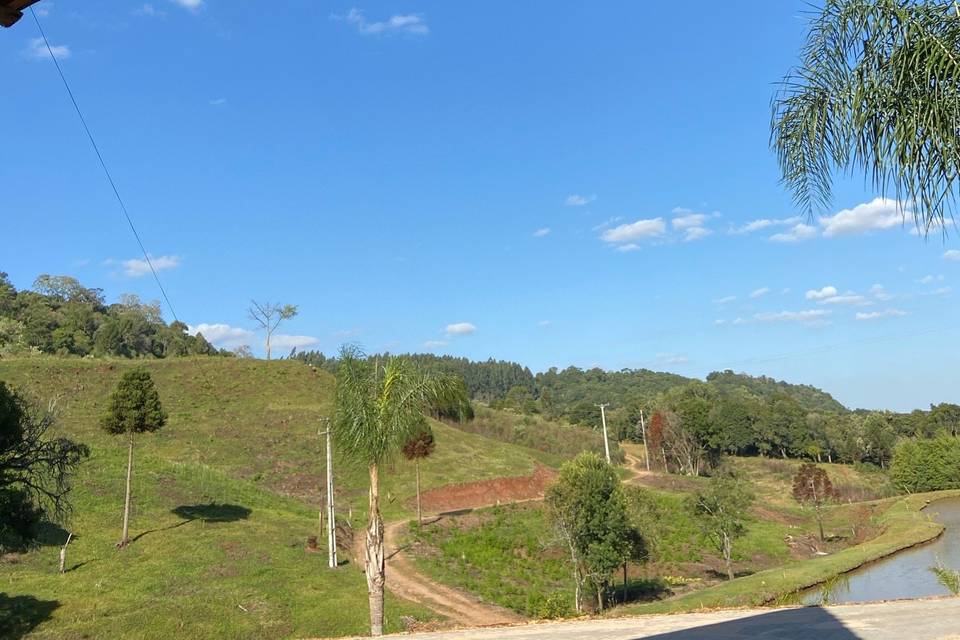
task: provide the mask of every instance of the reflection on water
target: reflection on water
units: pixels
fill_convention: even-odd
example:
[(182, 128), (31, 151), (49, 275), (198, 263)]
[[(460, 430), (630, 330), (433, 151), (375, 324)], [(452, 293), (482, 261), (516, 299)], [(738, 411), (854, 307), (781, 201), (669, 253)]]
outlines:
[(945, 531), (939, 539), (931, 543), (901, 552), (888, 558), (835, 578), (821, 585), (798, 594), (800, 602), (809, 605), (869, 601), (947, 595), (951, 593), (929, 568), (940, 565), (954, 569), (960, 569), (960, 498), (949, 498), (932, 503), (923, 512), (945, 526)]

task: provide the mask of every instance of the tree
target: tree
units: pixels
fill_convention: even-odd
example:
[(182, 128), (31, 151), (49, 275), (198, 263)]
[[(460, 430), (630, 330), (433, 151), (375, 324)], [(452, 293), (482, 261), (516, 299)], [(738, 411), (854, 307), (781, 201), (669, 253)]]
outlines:
[(687, 503), (687, 508), (698, 521), (704, 533), (724, 559), (728, 578), (732, 580), (734, 576), (732, 565), (733, 542), (745, 534), (749, 508), (754, 498), (742, 481), (734, 476), (718, 476), (711, 479), (708, 488), (689, 497)]
[(402, 448), (403, 454), (408, 460), (414, 460), (416, 467), (416, 494), (417, 516), (418, 524), (422, 524), (421, 486), (420, 481), (420, 460), (430, 456), (435, 448), (435, 443), (434, 436), (425, 424), (423, 430), (405, 443)]
[(298, 306), (289, 304), (283, 305), (275, 304), (268, 302), (260, 303), (251, 299), (251, 306), (248, 310), (248, 317), (259, 324), (266, 334), (265, 343), (267, 361), (271, 359), (271, 345), (273, 333), (282, 321), (295, 317), (298, 313)]
[(810, 462), (801, 465), (793, 479), (792, 494), (795, 500), (804, 505), (813, 506), (818, 525), (820, 540), (825, 541), (822, 517), (822, 509), (825, 504), (838, 498), (838, 494), (825, 470)]
[(58, 520), (70, 510), (67, 496), (71, 488), (70, 478), (81, 461), (90, 454), (87, 447), (64, 438), (48, 438), (48, 431), (55, 425), (56, 415), (53, 405), (45, 409), (30, 401), (0, 382), (0, 548), (14, 546), (32, 537), (33, 529), (43, 515)]
[(902, 215), (911, 207), (917, 228), (925, 233), (943, 226), (946, 217), (953, 217), (960, 172), (960, 69), (960, 6), (952, 0), (905, 1), (901, 0), (827, 0), (819, 14), (812, 20), (799, 67), (789, 72), (773, 102), (771, 142), (778, 155), (783, 178), (798, 203), (812, 213), (815, 208), (827, 206), (832, 198), (833, 173), (863, 171), (878, 192), (892, 186)]
[(634, 557), (642, 546), (637, 533), (631, 526), (622, 485), (613, 467), (596, 454), (585, 452), (563, 465), (557, 482), (548, 488), (545, 499), (550, 519), (569, 549), (575, 582), (575, 609), (581, 611), (581, 595), (584, 582), (591, 581), (596, 591), (598, 610), (604, 609), (604, 595), (613, 574), (619, 567)]
[(167, 416), (161, 405), (159, 395), (148, 371), (138, 367), (124, 373), (109, 400), (108, 407), (101, 419), (101, 427), (112, 435), (126, 434), (128, 441), (128, 459), (124, 508), (122, 537), (117, 546), (123, 549), (129, 542), (129, 518), (133, 461), (134, 435), (139, 433), (156, 431), (165, 424)]
[(365, 558), (372, 635), (378, 636), (383, 634), (385, 567), (383, 527), (379, 498), (379, 471), (422, 427), (425, 413), (429, 412), (437, 398), (445, 396), (454, 386), (447, 375), (421, 371), (405, 358), (390, 358), (384, 361), (366, 359), (358, 348), (347, 346), (340, 351), (336, 393), (336, 407), (333, 434), (341, 450), (369, 470), (369, 521), (366, 533)]

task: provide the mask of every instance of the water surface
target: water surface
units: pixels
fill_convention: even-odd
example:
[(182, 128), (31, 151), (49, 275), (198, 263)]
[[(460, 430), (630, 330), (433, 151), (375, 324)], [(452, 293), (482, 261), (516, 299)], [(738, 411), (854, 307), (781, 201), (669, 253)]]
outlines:
[(950, 591), (939, 583), (929, 567), (941, 564), (947, 568), (960, 570), (960, 498), (947, 498), (932, 503), (922, 511), (945, 526), (944, 533), (935, 541), (899, 553), (838, 577), (822, 585), (803, 591), (799, 595), (803, 604), (818, 604), (860, 602), (945, 595), (950, 595)]

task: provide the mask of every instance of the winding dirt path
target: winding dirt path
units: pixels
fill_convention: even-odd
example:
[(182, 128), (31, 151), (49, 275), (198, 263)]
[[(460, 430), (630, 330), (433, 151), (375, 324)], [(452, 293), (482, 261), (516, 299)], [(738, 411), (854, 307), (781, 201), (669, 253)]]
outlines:
[(387, 588), (396, 595), (422, 605), (447, 618), (456, 625), (471, 626), (483, 626), (498, 625), (521, 622), (526, 619), (513, 612), (501, 607), (482, 602), (474, 596), (437, 582), (416, 570), (405, 552), (406, 547), (400, 547), (399, 540), (408, 523), (403, 521), (391, 523), (385, 526), (385, 544), (387, 552)]

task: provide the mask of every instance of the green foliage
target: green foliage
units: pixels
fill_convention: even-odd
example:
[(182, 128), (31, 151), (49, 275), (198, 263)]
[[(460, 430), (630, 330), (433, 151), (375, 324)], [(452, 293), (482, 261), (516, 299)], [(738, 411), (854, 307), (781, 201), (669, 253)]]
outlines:
[(160, 399), (150, 374), (146, 369), (138, 367), (124, 373), (110, 397), (108, 407), (101, 419), (101, 427), (110, 434), (128, 434), (132, 437), (134, 433), (152, 432), (158, 430), (166, 423), (167, 415), (161, 405)]
[(862, 170), (878, 193), (893, 188), (899, 202), (910, 203), (918, 228), (924, 233), (941, 226), (952, 215), (960, 176), (960, 156), (953, 151), (960, 145), (958, 118), (960, 111), (960, 31), (956, 2), (949, 0), (909, 1), (895, 0), (827, 0), (811, 21), (799, 68), (790, 71), (773, 102), (772, 143), (778, 153), (783, 179), (798, 203), (810, 212), (827, 206), (832, 198), (833, 174)]
[(626, 502), (621, 482), (613, 468), (597, 455), (592, 453), (582, 453), (573, 460), (562, 465), (558, 480), (546, 491), (545, 501), (550, 519), (569, 548), (574, 569), (581, 578), (589, 581), (597, 591), (599, 607), (603, 607), (603, 595), (614, 571), (627, 562), (638, 557), (643, 543), (632, 527), (627, 513)]
[(53, 354), (83, 356), (154, 357), (158, 358), (191, 355), (230, 355), (226, 352), (219, 352), (200, 335), (189, 335), (187, 325), (176, 322), (167, 325), (162, 319), (158, 303), (143, 303), (134, 295), (123, 295), (117, 304), (106, 305), (101, 289), (85, 288), (73, 277), (42, 275), (36, 279), (33, 290), (17, 291), (10, 282), (6, 273), (0, 272), (0, 353), (23, 355), (36, 351)]
[(21, 537), (28, 536), (34, 512), (41, 513), (51, 518), (63, 517), (70, 510), (66, 498), (71, 489), (71, 477), (82, 460), (89, 455), (89, 449), (64, 437), (51, 437), (50, 431), (54, 428), (56, 416), (52, 410), (40, 408), (36, 402), (30, 402), (0, 381), (0, 489), (4, 494), (0, 508), (0, 521), (9, 521)]
[(894, 450), (891, 472), (891, 478), (894, 485), (899, 491), (912, 493), (960, 488), (960, 438), (954, 437), (945, 431), (935, 438), (926, 440), (905, 440), (900, 442)]
[(953, 595), (960, 595), (960, 571), (946, 568), (940, 564), (929, 568), (935, 575), (939, 583), (950, 591)]
[(688, 498), (687, 509), (698, 521), (704, 534), (718, 552), (722, 554), (727, 566), (728, 578), (733, 579), (734, 575), (732, 570), (733, 546), (734, 541), (744, 536), (747, 530), (748, 511), (755, 498), (742, 480), (734, 476), (717, 476), (711, 479), (706, 490), (698, 492)]
[(769, 400), (780, 395), (787, 395), (798, 403), (801, 408), (809, 412), (838, 413), (846, 412), (846, 408), (828, 393), (810, 385), (792, 384), (765, 376), (752, 376), (727, 370), (710, 373), (706, 379), (720, 394), (729, 394), (738, 389), (744, 389), (751, 395), (761, 399)]

